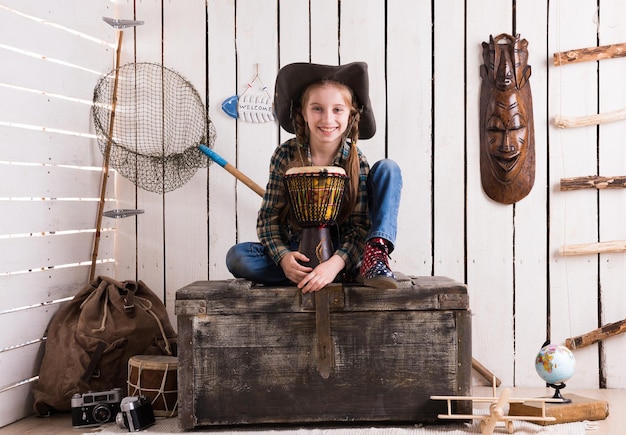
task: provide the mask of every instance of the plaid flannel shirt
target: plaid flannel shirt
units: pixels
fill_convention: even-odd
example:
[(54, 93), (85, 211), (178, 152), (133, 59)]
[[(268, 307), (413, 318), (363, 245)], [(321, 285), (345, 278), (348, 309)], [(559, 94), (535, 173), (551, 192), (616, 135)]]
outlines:
[[(273, 261), (278, 265), (281, 260), (300, 240), (300, 231), (289, 224), (281, 223), (280, 215), (289, 200), (284, 183), (283, 176), (290, 165), (296, 158), (299, 146), (295, 139), (291, 139), (278, 146), (271, 157), (269, 178), (266, 190), (257, 219), (257, 232), (260, 242), (264, 245)], [(358, 264), (364, 247), (365, 238), (370, 227), (366, 183), (370, 168), (366, 158), (359, 149), (360, 173), (360, 178), (357, 202), (355, 208), (347, 220), (338, 226), (339, 245), (334, 252), (345, 260), (346, 270), (354, 269)], [(333, 166), (345, 167), (351, 145), (347, 141), (339, 151), (333, 162)], [(304, 164), (311, 164), (310, 146), (304, 145), (308, 161)]]

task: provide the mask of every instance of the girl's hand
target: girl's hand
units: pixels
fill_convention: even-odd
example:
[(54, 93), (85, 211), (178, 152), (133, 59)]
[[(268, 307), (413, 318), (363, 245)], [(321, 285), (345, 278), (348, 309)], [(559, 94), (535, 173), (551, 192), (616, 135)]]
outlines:
[(341, 270), (345, 267), (345, 263), (343, 259), (337, 255), (334, 255), (330, 258), (317, 266), (300, 281), (298, 282), (297, 286), (302, 289), (302, 293), (313, 292), (323, 289), (328, 284), (332, 283)]
[(305, 255), (297, 251), (291, 251), (282, 258), (280, 262), (280, 265), (287, 278), (294, 283), (299, 283), (313, 270), (312, 268), (301, 264), (298, 262), (306, 263), (310, 261)]

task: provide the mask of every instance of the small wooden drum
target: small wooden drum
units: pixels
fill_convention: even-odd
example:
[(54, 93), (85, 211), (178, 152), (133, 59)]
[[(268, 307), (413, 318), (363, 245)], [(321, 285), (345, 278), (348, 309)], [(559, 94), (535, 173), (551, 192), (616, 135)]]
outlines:
[(338, 216), (341, 206), (345, 184), (347, 178), (344, 168), (332, 166), (310, 166), (308, 167), (295, 167), (288, 170), (285, 174), (284, 179), (289, 195), (291, 206), (298, 223), (303, 227), (311, 227), (329, 225), (335, 222)]
[(336, 222), (340, 211), (347, 177), (344, 168), (331, 166), (292, 167), (285, 173), (284, 180), (287, 189), (292, 210), (296, 219), (303, 230), (299, 247), (299, 251), (307, 256), (311, 261), (307, 266), (314, 267), (330, 258), (333, 252), (329, 226)]
[(168, 417), (174, 417), (177, 413), (178, 396), (177, 391), (177, 371), (178, 365), (177, 358), (172, 356), (156, 355), (137, 355), (130, 358), (128, 364), (128, 396), (146, 396), (151, 402), (155, 416)]

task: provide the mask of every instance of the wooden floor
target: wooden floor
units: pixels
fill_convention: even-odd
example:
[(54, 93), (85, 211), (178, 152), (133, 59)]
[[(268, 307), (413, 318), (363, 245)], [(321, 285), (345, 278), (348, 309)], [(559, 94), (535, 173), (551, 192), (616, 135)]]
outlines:
[[(614, 390), (574, 389), (562, 391), (565, 397), (568, 393), (608, 402), (609, 406), (609, 417), (604, 420), (590, 422), (594, 429), (588, 431), (589, 435), (616, 435), (626, 433), (626, 389)], [(0, 429), (0, 435), (32, 435), (80, 434), (91, 431), (95, 433), (100, 429), (94, 428), (72, 429), (70, 414), (58, 414), (49, 418), (29, 417), (4, 427)], [(540, 388), (513, 388), (512, 397), (543, 397), (551, 395), (553, 390)], [(488, 387), (474, 387), (474, 396), (492, 396), (492, 389)]]

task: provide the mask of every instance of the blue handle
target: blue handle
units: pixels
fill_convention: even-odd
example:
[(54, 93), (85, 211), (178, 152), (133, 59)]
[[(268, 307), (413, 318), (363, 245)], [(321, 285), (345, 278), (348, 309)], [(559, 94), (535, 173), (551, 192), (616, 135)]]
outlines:
[(221, 166), (221, 167), (225, 167), (228, 162), (223, 158), (211, 149), (205, 145), (200, 144), (202, 145), (199, 145), (199, 149), (211, 159)]

